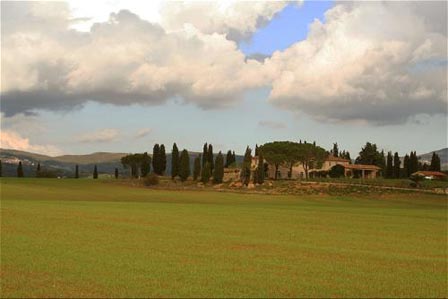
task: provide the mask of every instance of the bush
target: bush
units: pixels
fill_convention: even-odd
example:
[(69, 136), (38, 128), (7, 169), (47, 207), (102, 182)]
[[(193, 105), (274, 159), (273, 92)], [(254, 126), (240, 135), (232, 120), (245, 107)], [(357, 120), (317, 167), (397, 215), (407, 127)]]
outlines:
[(145, 186), (151, 186), (158, 185), (159, 183), (159, 177), (153, 173), (152, 173), (143, 178), (143, 182)]
[(345, 170), (344, 166), (337, 164), (331, 168), (329, 172), (329, 176), (332, 178), (337, 178), (344, 177), (345, 175)]

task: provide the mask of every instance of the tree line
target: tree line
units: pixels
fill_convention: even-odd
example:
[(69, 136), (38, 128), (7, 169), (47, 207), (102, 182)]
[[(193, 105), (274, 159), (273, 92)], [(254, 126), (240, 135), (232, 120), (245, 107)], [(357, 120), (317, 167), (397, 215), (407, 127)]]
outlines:
[[(309, 169), (320, 168), (328, 155), (345, 159), (351, 162), (350, 153), (346, 151), (340, 151), (337, 143), (333, 143), (333, 148), (328, 151), (314, 143), (300, 140), (299, 142), (283, 141), (269, 142), (260, 146), (256, 145), (254, 153), (256, 158), (256, 166), (252, 162), (252, 149), (247, 146), (240, 168), (240, 178), (242, 183), (247, 185), (251, 182), (258, 184), (263, 183), (268, 171), (268, 165), (273, 165), (275, 172), (274, 179), (278, 179), (278, 172), (280, 165), (287, 165), (290, 169), (288, 177), (292, 176), (292, 167), (298, 163), (303, 166), (305, 173), (305, 178), (309, 179)], [(220, 151), (215, 157), (212, 144), (204, 143), (202, 154), (197, 154), (190, 170), (190, 156), (188, 151), (184, 148), (181, 153), (174, 142), (171, 153), (171, 178), (186, 181), (191, 175), (193, 180), (207, 183), (211, 180), (217, 184), (223, 182), (224, 168), (237, 167), (235, 151), (228, 150), (225, 157)], [(403, 168), (398, 152), (393, 153), (389, 151), (386, 155), (382, 149), (380, 152), (376, 144), (368, 142), (362, 148), (354, 162), (356, 164), (362, 164), (375, 165), (381, 168), (383, 177), (388, 178), (409, 178), (411, 174), (420, 170), (441, 171), (441, 165), (440, 157), (433, 151), (430, 164), (420, 162), (417, 155), (416, 151), (412, 151), (403, 157)], [(164, 144), (154, 144), (152, 158), (147, 152), (130, 154), (121, 158), (121, 163), (125, 169), (129, 169), (131, 177), (146, 177), (151, 173), (162, 177), (166, 172), (167, 158)], [(37, 162), (36, 171), (36, 177), (56, 177), (56, 174), (44, 169)], [(19, 161), (17, 168), (17, 177), (24, 177), (23, 162)], [(94, 179), (98, 179), (98, 168), (95, 164), (92, 175)], [(79, 178), (79, 166), (75, 165), (75, 178)], [(119, 178), (118, 168), (115, 168), (114, 177)], [(0, 177), (2, 174), (2, 164), (0, 160)]]
[(414, 173), (418, 171), (441, 171), (441, 164), (440, 157), (434, 152), (433, 152), (430, 164), (420, 162), (418, 157), (416, 151), (412, 151), (404, 156), (403, 161), (403, 167), (401, 167), (402, 162), (397, 151), (394, 154), (390, 151), (385, 155), (384, 151), (379, 151), (376, 145), (369, 142), (367, 142), (360, 152), (359, 155), (355, 161), (355, 164), (368, 164), (375, 165), (381, 168), (383, 177), (388, 178), (409, 178)]

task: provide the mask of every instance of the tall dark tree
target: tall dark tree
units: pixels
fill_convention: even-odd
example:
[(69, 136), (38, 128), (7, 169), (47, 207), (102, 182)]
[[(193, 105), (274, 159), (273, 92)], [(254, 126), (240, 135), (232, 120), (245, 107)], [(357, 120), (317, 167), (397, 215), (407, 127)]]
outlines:
[(349, 160), (351, 164), (351, 160), (350, 153), (347, 151), (343, 150), (342, 153), (339, 153), (339, 156), (342, 158)]
[(206, 142), (203, 147), (202, 160), (202, 166), (203, 168), (208, 161), (208, 145)]
[(194, 160), (193, 177), (194, 182), (195, 180), (196, 182), (199, 177), (201, 172), (201, 155), (199, 154)]
[(186, 181), (190, 175), (190, 164), (188, 151), (184, 149), (181, 153), (180, 157), (180, 161), (179, 176), (182, 182)]
[(258, 151), (259, 147), (258, 149), (258, 144), (256, 144), (255, 149), (255, 153), (254, 151), (255, 156), (258, 156), (259, 152)]
[(173, 144), (172, 153), (171, 174), (172, 179), (174, 179), (177, 175), (178, 177), (179, 169), (179, 152), (176, 143)]
[[(288, 152), (289, 142), (281, 142), (275, 141), (277, 142), (272, 142), (264, 144), (261, 148), (265, 159), (272, 165), (274, 165), (275, 171), (274, 180), (278, 180), (279, 168), (282, 164), (289, 162), (288, 157)], [(303, 143), (299, 143), (299, 145), (303, 145)]]
[(160, 148), (159, 144), (155, 144), (153, 148), (152, 162), (153, 168), (153, 172), (158, 175), (161, 175), (161, 171)]
[(95, 165), (94, 168), (93, 175), (93, 179), (97, 179), (98, 178), (98, 174), (97, 165)]
[(150, 170), (151, 161), (151, 157), (145, 152), (144, 154), (132, 154), (125, 156), (121, 158), (121, 163), (123, 164), (124, 168), (128, 168), (129, 167), (131, 171), (131, 177), (136, 178), (139, 176), (139, 169), (140, 171), (140, 175), (148, 174)]
[(430, 170), (433, 171), (440, 171), (441, 169), (441, 161), (439, 156), (438, 156), (434, 151), (431, 159), (431, 163), (429, 167)]
[(265, 173), (265, 168), (263, 154), (261, 150), (259, 148), (258, 157), (258, 163), (255, 176), (256, 177), (257, 177), (255, 181), (254, 179), (254, 183), (262, 184), (264, 183)]
[(243, 162), (241, 169), (241, 175), (240, 173), (241, 178), (241, 182), (246, 185), (248, 185), (250, 181), (251, 173), (252, 154), (252, 150), (247, 146), (244, 157)]
[(333, 147), (332, 153), (334, 157), (338, 157), (339, 156), (339, 152), (338, 145), (339, 144), (335, 143), (334, 142)]
[(218, 184), (219, 184), (223, 182), (224, 174), (224, 158), (221, 152), (222, 151), (220, 151), (217, 156), (215, 162), (215, 166), (213, 174), (213, 183)]
[(419, 162), (419, 170), (424, 171), (429, 171), (430, 169), (430, 164), (429, 166), (426, 162), (422, 164), (423, 163)]
[(384, 167), (382, 163), (384, 156), (378, 150), (376, 144), (373, 144), (369, 142), (368, 141), (364, 147), (363, 147), (359, 153), (359, 155), (356, 159), (354, 164), (360, 164), (375, 165), (379, 167)]
[(165, 148), (164, 144), (161, 144), (160, 147), (160, 174), (163, 175), (165, 173), (166, 169), (167, 161)]
[(417, 155), (415, 151), (412, 151), (410, 154), (410, 173), (411, 175), (416, 172), (418, 171), (418, 164), (419, 164)]
[(393, 178), (394, 173), (393, 166), (393, 159), (392, 152), (389, 151), (387, 155), (386, 168), (386, 178)]
[(229, 150), (228, 149), (226, 156), (225, 166), (226, 168), (230, 166), (233, 162), (232, 161), (233, 155), (232, 157), (232, 152)]
[(379, 161), (377, 162), (376, 166), (380, 167), (382, 170), (383, 175), (384, 177), (384, 173), (386, 168), (386, 157), (383, 149), (380, 153), (379, 157)]
[(36, 177), (40, 177), (41, 168), (40, 163), (41, 162), (38, 162), (36, 170)]
[(236, 165), (236, 155), (234, 150), (232, 153), (232, 164), (235, 163)]
[(205, 184), (209, 182), (211, 175), (210, 165), (207, 161), (202, 167), (201, 174), (201, 182), (203, 182)]
[(406, 178), (410, 177), (410, 161), (409, 156), (410, 155), (406, 154), (403, 161), (404, 175)]
[(393, 174), (394, 178), (400, 178), (400, 166), (401, 162), (399, 156), (397, 152), (396, 151), (394, 155), (394, 159)]
[(75, 167), (75, 178), (78, 179), (79, 177), (79, 167), (77, 164)]
[(151, 163), (151, 159), (147, 152), (144, 152), (142, 156), (140, 162), (141, 177), (146, 177), (150, 172)]
[(208, 147), (208, 151), (207, 155), (208, 154), (207, 160), (210, 164), (210, 168), (212, 174), (213, 173), (214, 167), (214, 161), (213, 148), (212, 144), (209, 144)]
[(17, 177), (24, 177), (24, 174), (23, 170), (22, 163), (20, 160), (17, 168)]
[(305, 178), (308, 179), (309, 177), (309, 169), (315, 168), (320, 169), (323, 163), (327, 156), (326, 150), (319, 146), (318, 147), (314, 141), (313, 144), (309, 144), (305, 143), (301, 145), (294, 143), (291, 149), (291, 145), (289, 146), (288, 157), (289, 161), (293, 161), (295, 160), (299, 161), (302, 165), (304, 169), (305, 173)]
[(118, 179), (119, 175), (119, 173), (118, 168), (115, 168), (115, 172), (114, 173), (115, 179)]

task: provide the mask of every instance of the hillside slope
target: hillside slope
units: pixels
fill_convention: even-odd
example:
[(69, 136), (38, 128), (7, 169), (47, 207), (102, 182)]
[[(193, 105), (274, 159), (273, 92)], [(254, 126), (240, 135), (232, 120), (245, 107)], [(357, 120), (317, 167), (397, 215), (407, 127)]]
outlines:
[[(440, 158), (441, 162), (441, 166), (442, 170), (448, 170), (448, 148), (444, 148), (439, 150), (434, 151)], [(430, 152), (425, 154), (419, 155), (418, 156), (421, 162), (424, 163), (430, 164), (433, 152)]]

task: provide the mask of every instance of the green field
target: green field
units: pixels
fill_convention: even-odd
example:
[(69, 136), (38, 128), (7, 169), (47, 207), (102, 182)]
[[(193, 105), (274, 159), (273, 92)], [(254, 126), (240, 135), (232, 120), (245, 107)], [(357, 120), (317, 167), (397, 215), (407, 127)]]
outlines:
[(3, 178), (1, 182), (1, 297), (447, 297), (447, 200), (445, 196), (411, 193), (360, 196), (282, 196), (206, 191), (164, 191), (118, 185), (107, 181)]

